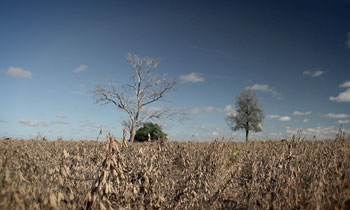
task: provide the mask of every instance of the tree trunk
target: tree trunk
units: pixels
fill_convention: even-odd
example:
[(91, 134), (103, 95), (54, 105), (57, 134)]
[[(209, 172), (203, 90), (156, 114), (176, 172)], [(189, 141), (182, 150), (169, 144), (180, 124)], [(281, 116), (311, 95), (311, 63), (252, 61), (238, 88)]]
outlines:
[(130, 141), (133, 142), (134, 142), (134, 140), (136, 133), (136, 120), (132, 120), (131, 128), (130, 135)]
[(246, 129), (246, 142), (248, 142), (248, 139), (249, 131), (250, 130)]

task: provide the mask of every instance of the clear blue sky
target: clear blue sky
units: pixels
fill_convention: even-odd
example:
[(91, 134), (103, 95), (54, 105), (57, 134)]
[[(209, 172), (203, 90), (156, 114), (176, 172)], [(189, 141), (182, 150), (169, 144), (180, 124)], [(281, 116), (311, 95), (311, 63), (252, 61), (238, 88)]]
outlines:
[(10, 136), (16, 138), (33, 138), (39, 133), (53, 140), (60, 136), (66, 139), (95, 139), (101, 126), (120, 138), (122, 131), (121, 121), (127, 116), (111, 105), (101, 106), (95, 103), (89, 91), (110, 76), (120, 83), (127, 83), (133, 72), (125, 60), (128, 53), (158, 58), (162, 61), (155, 73), (179, 79), (175, 90), (168, 95), (169, 105), (186, 108), (190, 114), (191, 119), (183, 122), (164, 122), (163, 127), (172, 140), (211, 140), (216, 137), (232, 137), (237, 140), (243, 139), (243, 132), (231, 132), (224, 119), (227, 113), (233, 112), (236, 95), (246, 88), (255, 89), (267, 117), (263, 122), (263, 133), (252, 134), (253, 138), (272, 139), (290, 137), (300, 129), (309, 137), (315, 135), (319, 138), (334, 137), (340, 124), (350, 133), (350, 1), (243, 1), (166, 1), (162, 0), (128, 1), (54, 1), (0, 1), (0, 93), (2, 99), (0, 105), (0, 136)]

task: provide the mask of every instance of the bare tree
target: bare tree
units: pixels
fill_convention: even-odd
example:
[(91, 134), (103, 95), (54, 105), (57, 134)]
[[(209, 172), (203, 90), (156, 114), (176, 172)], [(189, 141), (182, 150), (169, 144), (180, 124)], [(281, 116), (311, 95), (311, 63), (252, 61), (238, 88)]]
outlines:
[(259, 107), (259, 103), (255, 91), (249, 89), (245, 89), (247, 90), (242, 91), (237, 98), (236, 103), (236, 114), (231, 114), (226, 117), (226, 121), (227, 121), (232, 130), (236, 130), (243, 129), (246, 131), (246, 142), (248, 142), (249, 131), (260, 132), (261, 130), (261, 124), (264, 117), (263, 110)]
[(136, 129), (142, 125), (146, 120), (166, 118), (172, 117), (176, 113), (171, 113), (171, 108), (162, 109), (148, 108), (147, 106), (164, 98), (169, 91), (173, 90), (177, 80), (164, 76), (154, 76), (152, 74), (159, 64), (159, 60), (152, 58), (140, 58), (136, 55), (129, 54), (127, 57), (127, 61), (132, 67), (133, 72), (132, 81), (123, 85), (118, 88), (114, 81), (109, 78), (109, 87), (107, 88), (101, 85), (97, 85), (92, 92), (96, 99), (97, 103), (107, 104), (112, 103), (119, 109), (125, 112), (129, 115), (129, 119), (123, 122), (123, 125), (127, 127), (130, 131), (130, 141), (133, 142), (136, 133)]

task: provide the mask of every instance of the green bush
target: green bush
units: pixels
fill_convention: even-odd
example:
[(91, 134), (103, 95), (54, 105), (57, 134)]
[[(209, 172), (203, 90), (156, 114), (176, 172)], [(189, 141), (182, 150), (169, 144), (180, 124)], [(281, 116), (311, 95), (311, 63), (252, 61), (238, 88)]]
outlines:
[(148, 133), (150, 134), (151, 138), (152, 141), (161, 140), (163, 140), (167, 138), (167, 134), (164, 133), (159, 125), (155, 123), (154, 123), (149, 122), (142, 125), (144, 126), (137, 130), (135, 137), (135, 141), (137, 142), (141, 142), (148, 141)]

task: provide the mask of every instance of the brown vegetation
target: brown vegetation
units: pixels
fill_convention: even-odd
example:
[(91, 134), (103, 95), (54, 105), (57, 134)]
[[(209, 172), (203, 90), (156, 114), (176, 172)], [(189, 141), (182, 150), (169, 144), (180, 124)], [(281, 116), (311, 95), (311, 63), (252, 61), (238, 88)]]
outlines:
[(240, 143), (228, 142), (198, 143), (158, 142), (134, 143), (126, 147), (112, 139), (107, 142), (78, 142), (60, 141), (0, 140), (0, 209), (350, 209), (350, 140), (259, 142)]

